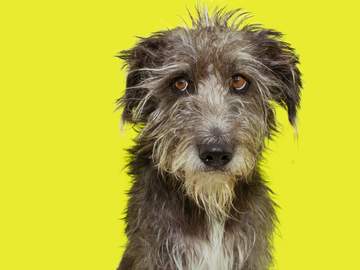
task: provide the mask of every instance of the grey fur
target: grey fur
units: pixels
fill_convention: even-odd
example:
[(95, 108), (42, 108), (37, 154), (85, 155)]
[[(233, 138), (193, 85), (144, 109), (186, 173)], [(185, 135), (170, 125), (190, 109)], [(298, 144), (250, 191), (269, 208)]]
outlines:
[[(287, 108), (290, 122), (295, 126), (296, 112), (299, 105), (301, 83), (297, 57), (290, 45), (280, 40), (281, 34), (277, 31), (265, 29), (258, 25), (243, 25), (248, 15), (240, 10), (226, 11), (219, 9), (210, 14), (199, 10), (197, 18), (192, 17), (192, 26), (186, 28), (182, 27), (156, 33), (150, 37), (141, 39), (133, 49), (121, 52), (120, 57), (126, 61), (128, 69), (126, 94), (118, 101), (123, 108), (123, 120), (138, 126), (140, 131), (134, 147), (130, 149), (131, 159), (129, 163), (130, 173), (134, 180), (126, 216), (128, 244), (118, 270), (161, 270), (220, 269), (265, 270), (271, 263), (271, 240), (276, 218), (273, 202), (270, 197), (271, 192), (260, 175), (258, 166), (264, 146), (264, 140), (271, 137), (276, 130), (272, 100)], [(233, 159), (220, 170), (211, 170), (199, 159), (198, 144), (219, 143), (231, 145), (234, 151)], [(245, 93), (234, 93), (228, 88), (231, 77), (239, 72), (250, 81), (250, 86)], [(191, 84), (186, 92), (174, 91), (172, 86), (175, 78), (186, 77)]]

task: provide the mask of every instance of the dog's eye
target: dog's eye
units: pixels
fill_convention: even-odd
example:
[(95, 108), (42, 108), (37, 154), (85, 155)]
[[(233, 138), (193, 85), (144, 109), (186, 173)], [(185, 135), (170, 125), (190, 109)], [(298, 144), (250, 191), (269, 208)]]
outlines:
[(177, 79), (174, 83), (174, 86), (175, 90), (182, 91), (186, 91), (189, 85), (189, 83), (186, 79), (182, 78)]
[(249, 85), (249, 83), (242, 75), (238, 74), (237, 74), (232, 77), (230, 85), (230, 89), (236, 92), (242, 92), (246, 91)]

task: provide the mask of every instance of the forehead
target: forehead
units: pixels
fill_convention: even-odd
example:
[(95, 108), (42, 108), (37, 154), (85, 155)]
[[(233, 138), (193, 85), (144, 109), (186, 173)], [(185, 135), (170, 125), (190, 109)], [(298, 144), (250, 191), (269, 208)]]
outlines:
[(174, 63), (184, 64), (198, 75), (205, 75), (207, 73), (216, 71), (225, 76), (237, 70), (245, 68), (252, 54), (253, 47), (250, 39), (246, 32), (230, 30), (226, 28), (205, 27), (198, 29), (177, 28), (168, 32), (168, 57), (165, 61), (169, 64)]

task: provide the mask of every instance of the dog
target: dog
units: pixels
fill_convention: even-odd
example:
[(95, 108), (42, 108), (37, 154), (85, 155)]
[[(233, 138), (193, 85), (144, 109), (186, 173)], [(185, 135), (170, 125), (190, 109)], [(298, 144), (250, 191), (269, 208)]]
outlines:
[(272, 234), (277, 221), (272, 193), (263, 179), (259, 168), (265, 141), (277, 133), (274, 104), (279, 104), (287, 110), (289, 121), (295, 127), (302, 85), (298, 56), (289, 44), (281, 40), (282, 34), (277, 31), (264, 28), (260, 25), (245, 23), (250, 15), (240, 9), (234, 10), (215, 9), (211, 12), (198, 9), (196, 16), (190, 15), (191, 25), (154, 33), (149, 37), (140, 39), (134, 48), (120, 52), (119, 56), (128, 68), (125, 93), (117, 102), (123, 108), (122, 121), (133, 124), (139, 132), (130, 151), (129, 172), (133, 179), (125, 220), (128, 243), (119, 266), (117, 270), (263, 270), (270, 268), (272, 261)]

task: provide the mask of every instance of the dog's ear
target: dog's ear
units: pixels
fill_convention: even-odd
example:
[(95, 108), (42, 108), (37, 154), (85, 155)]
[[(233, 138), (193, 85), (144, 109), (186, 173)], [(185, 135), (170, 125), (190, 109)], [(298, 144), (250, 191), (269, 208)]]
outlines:
[[(123, 107), (122, 118), (124, 122), (137, 123), (142, 123), (146, 122), (147, 116), (156, 108), (156, 103), (153, 97), (149, 97), (144, 103), (144, 98), (146, 98), (148, 91), (146, 88), (142, 87), (143, 82), (149, 77), (149, 69), (159, 67), (164, 58), (162, 57), (161, 53), (167, 45), (166, 39), (164, 33), (157, 33), (148, 38), (141, 38), (133, 49), (121, 51), (118, 56), (121, 59), (125, 61), (125, 65), (127, 68), (128, 73), (126, 81), (126, 88), (125, 93), (117, 102), (119, 106)], [(141, 109), (138, 108), (140, 104)]]
[(296, 125), (296, 116), (300, 101), (300, 93), (302, 85), (301, 78), (301, 74), (297, 66), (299, 64), (299, 60), (292, 47), (287, 43), (280, 40), (282, 33), (272, 30), (263, 29), (256, 32), (256, 41), (259, 47), (260, 46), (259, 54), (259, 59), (270, 71), (278, 83), (270, 89), (273, 99), (282, 106), (287, 109), (290, 123), (294, 126)]

